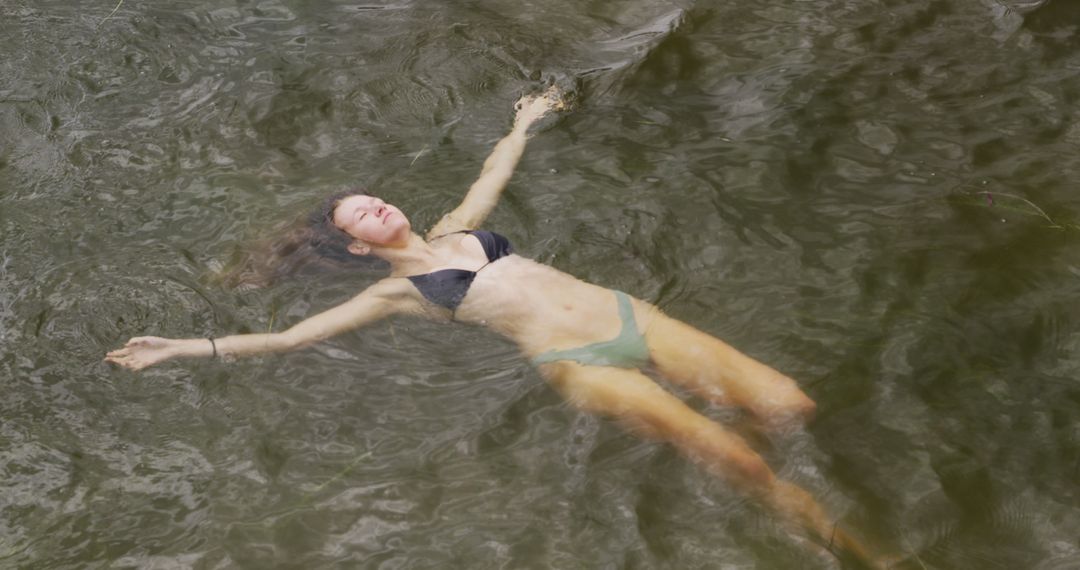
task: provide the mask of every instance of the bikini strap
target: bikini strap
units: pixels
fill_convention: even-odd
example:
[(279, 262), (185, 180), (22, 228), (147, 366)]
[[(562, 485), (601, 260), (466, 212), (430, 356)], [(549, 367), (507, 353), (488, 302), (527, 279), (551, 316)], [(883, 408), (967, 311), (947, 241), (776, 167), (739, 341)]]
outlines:
[(623, 324), (621, 334), (639, 334), (631, 299), (626, 293), (616, 290), (612, 290), (617, 298), (619, 314)]

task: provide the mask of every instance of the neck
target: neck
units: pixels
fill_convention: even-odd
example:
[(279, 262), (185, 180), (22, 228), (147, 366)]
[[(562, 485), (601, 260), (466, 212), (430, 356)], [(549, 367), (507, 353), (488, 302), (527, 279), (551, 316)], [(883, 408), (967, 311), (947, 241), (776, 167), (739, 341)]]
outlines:
[(423, 238), (412, 232), (407, 239), (400, 244), (373, 247), (370, 253), (392, 264), (391, 265), (391, 276), (398, 276), (428, 273), (437, 263), (437, 258), (433, 249)]

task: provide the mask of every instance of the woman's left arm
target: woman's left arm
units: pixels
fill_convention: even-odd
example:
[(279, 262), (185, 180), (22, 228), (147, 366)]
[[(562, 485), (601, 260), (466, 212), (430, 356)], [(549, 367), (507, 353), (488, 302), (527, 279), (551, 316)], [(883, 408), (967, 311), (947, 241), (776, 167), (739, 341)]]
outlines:
[(517, 113), (512, 131), (497, 143), (490, 156), (485, 160), (480, 176), (471, 186), (461, 204), (441, 219), (427, 234), (427, 239), (458, 231), (475, 229), (480, 226), (496, 205), (526, 147), (528, 128), (549, 111), (562, 105), (558, 91), (553, 88), (538, 96), (525, 96), (516, 103)]

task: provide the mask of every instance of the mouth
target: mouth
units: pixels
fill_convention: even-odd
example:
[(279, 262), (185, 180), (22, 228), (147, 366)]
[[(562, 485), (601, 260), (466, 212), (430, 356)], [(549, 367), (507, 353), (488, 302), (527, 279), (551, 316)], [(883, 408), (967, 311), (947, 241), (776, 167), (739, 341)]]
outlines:
[(387, 220), (392, 214), (392, 212), (388, 212), (383, 216), (382, 223), (383, 224), (385, 224)]

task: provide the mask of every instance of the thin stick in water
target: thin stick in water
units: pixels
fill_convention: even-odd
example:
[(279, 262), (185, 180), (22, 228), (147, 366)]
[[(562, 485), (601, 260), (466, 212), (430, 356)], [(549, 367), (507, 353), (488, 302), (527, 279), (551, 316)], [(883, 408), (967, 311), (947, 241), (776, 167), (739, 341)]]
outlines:
[(98, 25), (99, 26), (112, 17), (118, 10), (124, 2), (124, 0), (119, 0), (117, 4), (114, 8)]
[(410, 163), (410, 167), (415, 163), (424, 152), (427, 148), (427, 145), (424, 145), (420, 151), (415, 155), (413, 159)]

